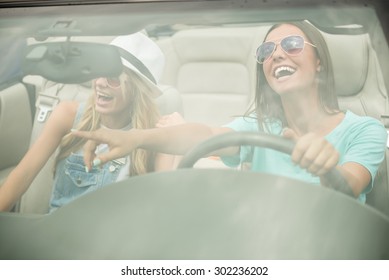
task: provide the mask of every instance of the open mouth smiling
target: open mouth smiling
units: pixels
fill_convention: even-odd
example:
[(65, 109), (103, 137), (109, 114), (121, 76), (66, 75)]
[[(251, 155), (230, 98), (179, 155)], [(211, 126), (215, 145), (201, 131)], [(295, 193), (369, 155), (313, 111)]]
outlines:
[(105, 93), (98, 92), (100, 93), (97, 94), (97, 98), (100, 100), (105, 101), (109, 101), (114, 99), (114, 97)]
[(296, 71), (296, 69), (289, 66), (279, 66), (281, 67), (277, 67), (274, 71), (274, 76), (277, 80), (278, 79), (282, 77), (289, 76), (293, 75)]

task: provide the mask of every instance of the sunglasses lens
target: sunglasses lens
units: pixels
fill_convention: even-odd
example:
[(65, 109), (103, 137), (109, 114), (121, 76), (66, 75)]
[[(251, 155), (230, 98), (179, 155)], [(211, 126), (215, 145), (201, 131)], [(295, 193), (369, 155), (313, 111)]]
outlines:
[(118, 88), (120, 85), (120, 79), (118, 78), (106, 78), (108, 85), (113, 88)]
[(283, 50), (290, 55), (296, 55), (302, 52), (302, 51), (304, 47), (304, 38), (300, 36), (288, 36), (282, 40), (280, 44)]
[(271, 55), (273, 52), (275, 48), (275, 43), (273, 42), (265, 42), (258, 47), (256, 54), (257, 61), (260, 63), (264, 63)]

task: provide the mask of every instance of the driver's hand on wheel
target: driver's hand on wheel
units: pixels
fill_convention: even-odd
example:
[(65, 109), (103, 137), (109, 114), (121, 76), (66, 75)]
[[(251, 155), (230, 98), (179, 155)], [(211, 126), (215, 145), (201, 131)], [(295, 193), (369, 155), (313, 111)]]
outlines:
[[(131, 144), (135, 142), (129, 140), (129, 135), (132, 131), (124, 131), (112, 129), (105, 128), (101, 128), (94, 131), (86, 131), (72, 130), (72, 134), (77, 137), (85, 138), (87, 141), (84, 146), (84, 162), (87, 168), (87, 171), (91, 170), (93, 166), (99, 166), (111, 160), (123, 157), (129, 154), (136, 146)], [(97, 155), (96, 157), (95, 151), (98, 145), (103, 143), (107, 144), (109, 147), (109, 152)]]
[(304, 135), (299, 137), (292, 129), (286, 128), (283, 132), (283, 137), (296, 141), (295, 146), (291, 155), (291, 158), (293, 162), (309, 172), (314, 175), (319, 176), (323, 175), (333, 168), (338, 164), (339, 156), (338, 151), (334, 148), (332, 144), (328, 142), (325, 138), (314, 133), (308, 133)]

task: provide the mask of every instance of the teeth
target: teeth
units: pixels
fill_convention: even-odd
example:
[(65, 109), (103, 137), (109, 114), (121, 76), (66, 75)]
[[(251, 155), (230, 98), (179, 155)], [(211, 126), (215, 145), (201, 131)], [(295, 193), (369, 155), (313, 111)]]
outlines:
[(281, 71), (286, 71), (290, 73), (291, 74), (293, 74), (296, 70), (290, 67), (286, 66), (283, 66), (276, 68), (274, 72), (274, 75), (277, 79), (280, 75)]
[(107, 94), (103, 93), (101, 93), (99, 91), (98, 96), (101, 97), (107, 98), (111, 98), (113, 97)]

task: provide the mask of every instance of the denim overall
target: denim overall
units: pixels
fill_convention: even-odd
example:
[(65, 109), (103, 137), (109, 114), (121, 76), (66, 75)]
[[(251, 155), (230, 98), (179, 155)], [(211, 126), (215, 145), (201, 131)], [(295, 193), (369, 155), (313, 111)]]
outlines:
[[(116, 182), (121, 169), (126, 166), (128, 168), (123, 162), (117, 161), (112, 161), (98, 167), (94, 167), (88, 172), (86, 172), (86, 167), (83, 161), (83, 152), (81, 148), (80, 150), (74, 153), (58, 162), (55, 174), (53, 190), (50, 202), (50, 212), (64, 205), (85, 194), (96, 190), (106, 185)], [(73, 127), (75, 127), (83, 113), (85, 104), (80, 104)]]

